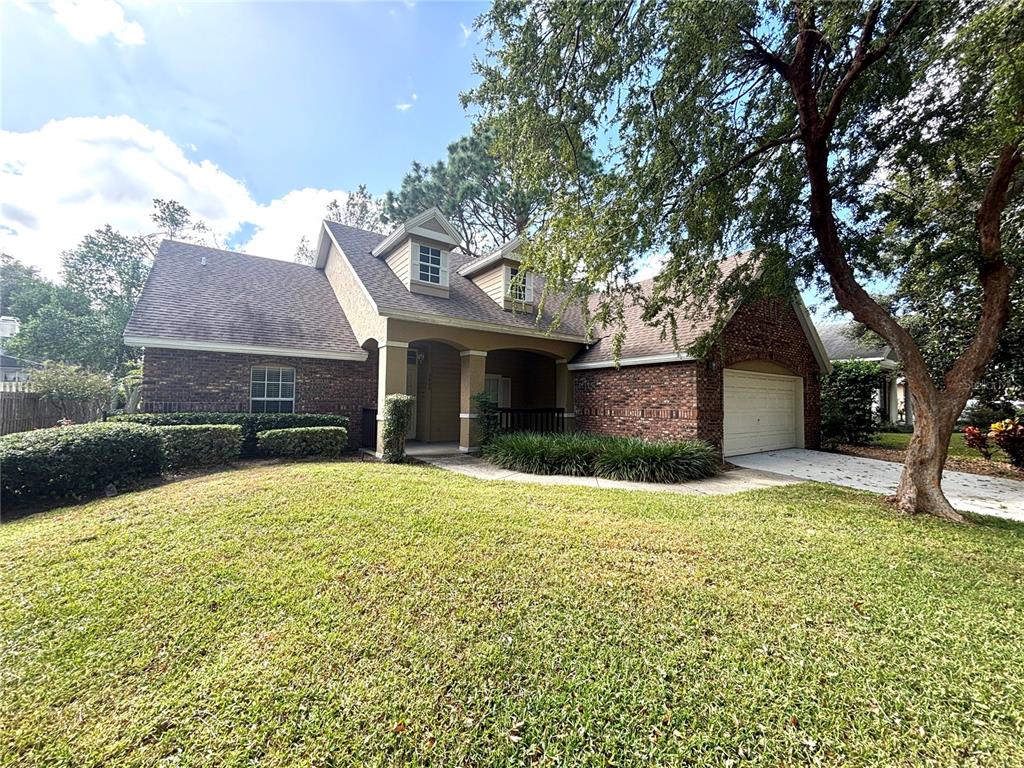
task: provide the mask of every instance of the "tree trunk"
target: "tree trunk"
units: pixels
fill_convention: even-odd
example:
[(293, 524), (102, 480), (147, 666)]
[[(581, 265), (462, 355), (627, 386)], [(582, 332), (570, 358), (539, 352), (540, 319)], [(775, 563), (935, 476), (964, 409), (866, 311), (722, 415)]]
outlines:
[(888, 498), (900, 510), (909, 514), (929, 514), (954, 522), (967, 522), (965, 518), (952, 507), (941, 491), (941, 481), (951, 435), (957, 416), (962, 408), (956, 409), (954, 403), (946, 402), (950, 395), (940, 395), (931, 402), (912, 394), (915, 417), (914, 432), (906, 452), (902, 474), (894, 495)]

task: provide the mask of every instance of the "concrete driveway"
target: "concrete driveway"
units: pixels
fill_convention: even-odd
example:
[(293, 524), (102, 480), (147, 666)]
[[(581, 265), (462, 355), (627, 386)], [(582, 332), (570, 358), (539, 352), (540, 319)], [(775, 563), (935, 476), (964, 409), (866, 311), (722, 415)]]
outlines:
[[(737, 466), (770, 472), (791, 477), (822, 482), (889, 495), (896, 489), (902, 468), (899, 463), (800, 449), (785, 450), (730, 457), (728, 461)], [(943, 491), (953, 507), (960, 511), (966, 511), (1020, 521), (1024, 521), (1024, 481), (947, 471), (943, 475)]]

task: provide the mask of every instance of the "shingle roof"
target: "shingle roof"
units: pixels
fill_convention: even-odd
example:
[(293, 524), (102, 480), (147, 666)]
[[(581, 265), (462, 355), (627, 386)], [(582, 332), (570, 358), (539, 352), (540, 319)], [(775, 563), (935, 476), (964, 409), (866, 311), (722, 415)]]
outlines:
[(875, 359), (891, 357), (889, 346), (868, 343), (852, 335), (856, 325), (852, 323), (818, 324), (817, 329), (830, 360)]
[(302, 350), (328, 357), (364, 354), (323, 271), (310, 266), (173, 241), (165, 240), (158, 250), (155, 262), (125, 331), (125, 339), (156, 338), (181, 341)]
[[(546, 309), (539, 322), (533, 314), (506, 311), (471, 280), (457, 271), (475, 257), (453, 252), (449, 256), (449, 298), (411, 293), (383, 259), (373, 256), (371, 252), (386, 236), (332, 222), (324, 221), (332, 236), (345, 255), (381, 313), (403, 311), (498, 325), (521, 330), (543, 331), (548, 329), (552, 320), (551, 310)], [(585, 330), (581, 312), (571, 307), (563, 316), (560, 324), (552, 331), (556, 334), (583, 337)], [(539, 277), (534, 291), (540, 296)]]
[[(686, 360), (686, 348), (699, 339), (701, 335), (712, 329), (716, 313), (709, 308), (706, 314), (699, 318), (677, 319), (676, 336), (679, 353), (669, 330), (662, 339), (664, 325), (651, 325), (643, 320), (643, 308), (638, 302), (629, 302), (624, 309), (624, 323), (626, 333), (619, 356), (620, 360), (655, 357), (676, 356)], [(573, 364), (600, 365), (614, 361), (613, 345), (615, 332), (614, 328), (595, 328), (593, 333), (597, 340), (589, 349), (583, 350), (574, 358)], [(728, 275), (738, 266), (749, 261), (751, 252), (743, 252), (722, 260), (720, 267), (723, 275)], [(649, 297), (653, 291), (654, 279), (639, 283), (639, 288), (644, 295)], [(591, 301), (591, 309), (595, 307), (600, 297), (595, 295)]]

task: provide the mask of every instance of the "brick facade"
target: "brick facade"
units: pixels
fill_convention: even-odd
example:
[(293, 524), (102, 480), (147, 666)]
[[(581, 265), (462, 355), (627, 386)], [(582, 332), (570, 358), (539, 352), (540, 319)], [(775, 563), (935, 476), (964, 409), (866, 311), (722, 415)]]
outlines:
[(723, 368), (755, 360), (772, 362), (803, 378), (805, 448), (819, 448), (820, 416), (819, 365), (791, 303), (782, 299), (766, 299), (741, 306), (727, 325), (716, 352), (699, 361), (574, 371), (575, 409), (578, 429), (595, 433), (663, 439), (701, 438), (721, 447), (723, 434), (722, 395)]
[(351, 445), (358, 446), (363, 407), (376, 407), (377, 387), (377, 358), (374, 350), (365, 362), (152, 348), (146, 348), (143, 363), (142, 410), (151, 412), (196, 411), (248, 412), (250, 408), (249, 393), (251, 367), (266, 365), (291, 367), (295, 369), (295, 412), (343, 414), (350, 419), (349, 437)]

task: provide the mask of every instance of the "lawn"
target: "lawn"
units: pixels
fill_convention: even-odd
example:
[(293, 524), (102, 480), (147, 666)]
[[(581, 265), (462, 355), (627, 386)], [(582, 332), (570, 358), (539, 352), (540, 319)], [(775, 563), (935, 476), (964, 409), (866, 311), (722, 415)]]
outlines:
[(663, 495), (477, 481), (435, 469), (350, 462), (270, 465), (224, 472), (16, 520), (0, 527), (0, 764), (21, 766), (170, 765), (474, 765), (1024, 765), (1024, 526), (992, 522), (968, 527), (897, 516), (876, 496), (811, 483), (726, 497)]
[[(875, 435), (872, 445), (877, 447), (902, 451), (906, 450), (912, 436), (908, 433), (882, 432)], [(953, 433), (951, 437), (948, 454), (949, 457), (983, 460), (980, 454), (975, 450), (968, 447), (964, 442), (964, 435), (960, 433)], [(998, 450), (992, 460), (1008, 462), (1007, 456)]]

